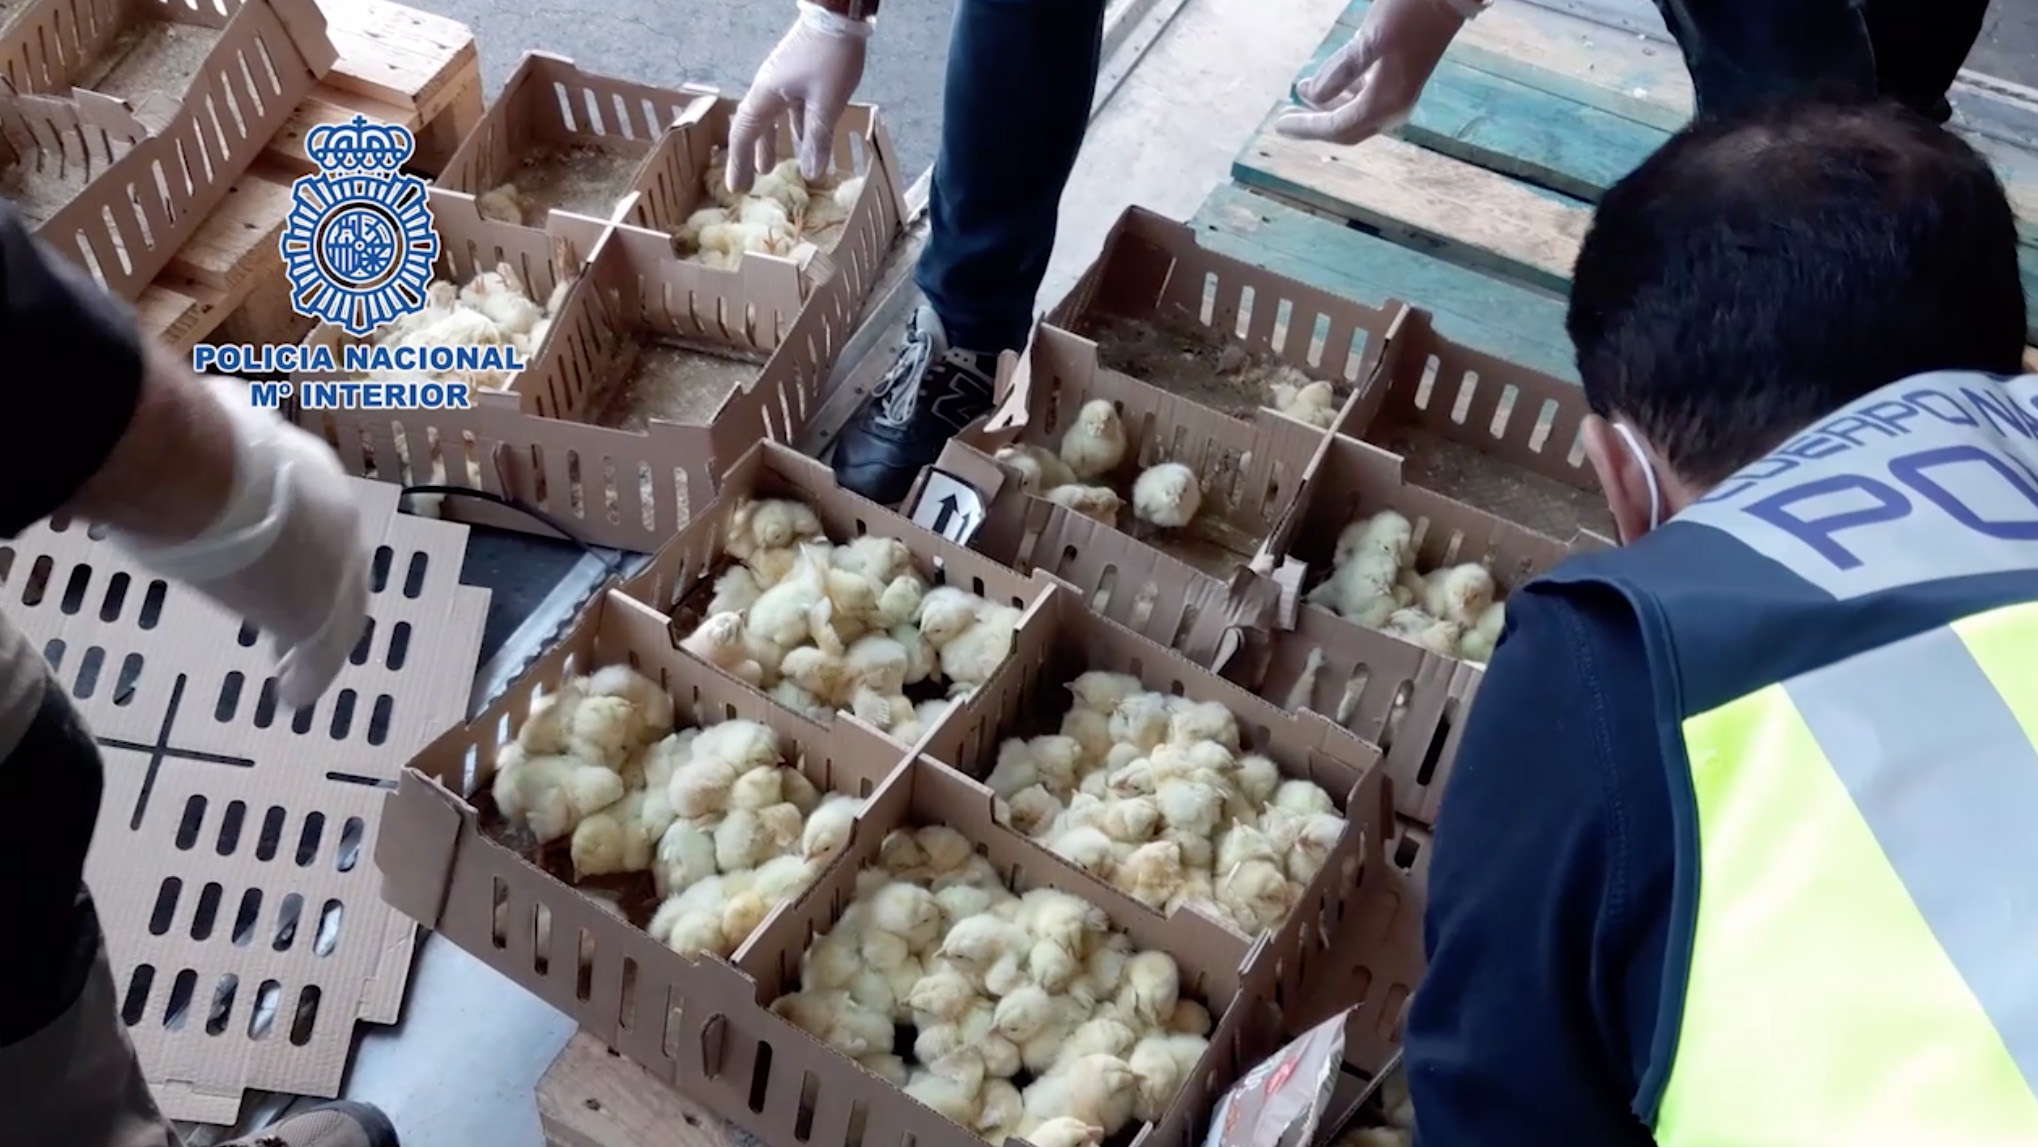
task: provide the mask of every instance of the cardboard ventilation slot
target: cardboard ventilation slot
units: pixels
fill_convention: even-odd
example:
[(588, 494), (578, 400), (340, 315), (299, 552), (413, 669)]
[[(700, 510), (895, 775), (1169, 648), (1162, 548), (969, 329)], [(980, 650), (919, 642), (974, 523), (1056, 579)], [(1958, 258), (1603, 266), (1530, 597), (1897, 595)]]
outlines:
[(1390, 329), (1404, 306), (1393, 299), (1376, 308), (1303, 284), (1247, 262), (1201, 248), (1192, 227), (1136, 206), (1127, 209), (1107, 237), (1101, 254), (1062, 301), (1047, 313), (1046, 321), (1063, 330), (1081, 332), (1097, 317), (1110, 316), (1199, 332), (1216, 341), (1267, 354), (1315, 378), (1341, 383), (1346, 395), (1361, 387), (1377, 370)]
[[(865, 535), (898, 538), (913, 553), (915, 569), (930, 585), (951, 584), (1000, 604), (1023, 608), (1045, 591), (1043, 580), (1029, 580), (836, 485), (829, 467), (780, 444), (767, 442), (758, 445), (726, 473), (718, 499), (704, 507), (641, 571), (622, 584), (622, 592), (674, 621), (669, 639), (676, 654), (721, 677), (727, 674), (678, 650), (678, 642), (698, 624), (715, 579), (729, 565), (722, 550), (728, 520), (741, 503), (750, 498), (790, 498), (813, 508), (831, 540), (839, 544)], [(926, 734), (921, 751), (950, 755), (964, 723), (960, 717), (966, 706), (957, 705)], [(734, 688), (751, 688), (728, 676)]]
[[(581, 150), (625, 167), (607, 203), (598, 205), (543, 204), (544, 208), (605, 221), (614, 217), (622, 202), (637, 185), (645, 161), (668, 128), (697, 96), (584, 71), (566, 57), (542, 51), (527, 51), (499, 94), (438, 175), (435, 186), (479, 197), (509, 182), (529, 192), (527, 173), (536, 160), (559, 161), (558, 152)], [(545, 223), (542, 217), (526, 225), (542, 232)]]
[[(134, 303), (176, 256), (338, 59), (313, 0), (236, 0), (229, 4), (194, 5), (161, 0), (40, 0), (0, 36), (0, 64), (11, 87), (0, 95), (0, 124), (13, 165), (58, 168), (83, 161), (90, 180), (66, 197), (67, 177), (52, 195), (14, 193), (38, 236), (120, 299)], [(149, 21), (218, 30), (185, 91), (156, 92), (130, 102), (71, 87), (83, 72), (136, 27)], [(50, 179), (45, 175), (28, 180), (31, 188)]]
[(100, 742), (107, 780), (85, 877), (96, 899), (129, 1030), (157, 1101), (172, 1118), (218, 1124), (235, 1122), (245, 1090), (337, 1096), (358, 1022), (393, 1023), (398, 1017), (416, 935), (414, 924), (380, 901), (366, 862), (382, 835), (383, 798), (412, 754), (465, 710), (489, 594), (458, 583), (467, 529), (399, 515), (391, 487), (355, 481), (367, 537), (375, 540), (370, 629), (326, 697), (309, 709), (286, 711), (277, 704), (268, 640), (193, 591), (150, 574), (78, 523), (45, 522), (0, 549), (0, 575), (10, 595), (9, 616), (51, 663), (51, 687), (66, 690)]
[[(830, 372), (904, 223), (903, 191), (896, 159), (874, 108), (868, 112), (868, 179), (834, 258), (834, 271), (800, 303), (795, 298), (774, 318), (769, 355), (754, 381), (725, 397), (707, 427), (650, 419), (644, 430), (621, 430), (582, 421), (587, 409), (600, 401), (601, 364), (613, 361), (618, 319), (636, 322), (645, 300), (689, 299), (683, 321), (675, 302), (664, 314), (675, 322), (693, 323), (691, 316), (740, 314), (739, 298), (716, 293), (733, 280), (730, 273), (679, 261), (665, 235), (555, 212), (543, 232), (482, 219), (473, 196), (434, 187), (431, 204), (442, 245), (441, 273), (462, 281), (505, 256), (549, 289), (551, 277), (572, 266), (575, 277), (561, 312), (510, 391), (481, 394), (473, 410), (405, 411), (317, 411), (295, 406), (291, 417), (328, 439), (351, 474), (422, 485), (433, 471), (414, 459), (383, 463), (397, 456), (392, 427), (402, 427), (408, 457), (408, 442), (462, 443), (468, 457), (444, 465), (445, 483), (508, 498), (565, 523), (573, 538), (635, 552), (655, 552), (719, 486), (722, 472), (761, 440), (793, 442), (818, 407)], [(531, 516), (472, 498), (446, 498), (442, 513), (450, 519), (556, 537), (555, 531)], [(308, 341), (339, 342), (338, 331), (316, 329)], [(317, 376), (295, 377), (299, 392)]]

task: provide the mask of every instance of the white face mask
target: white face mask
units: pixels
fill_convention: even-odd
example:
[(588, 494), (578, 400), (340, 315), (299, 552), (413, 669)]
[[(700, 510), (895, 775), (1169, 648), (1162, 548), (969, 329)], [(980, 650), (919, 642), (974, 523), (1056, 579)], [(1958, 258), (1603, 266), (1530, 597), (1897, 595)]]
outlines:
[(1649, 530), (1654, 531), (1661, 523), (1661, 512), (1662, 500), (1658, 477), (1652, 460), (1635, 431), (1625, 423), (1614, 423), (1613, 428), (1620, 436), (1645, 476), (1649, 499)]

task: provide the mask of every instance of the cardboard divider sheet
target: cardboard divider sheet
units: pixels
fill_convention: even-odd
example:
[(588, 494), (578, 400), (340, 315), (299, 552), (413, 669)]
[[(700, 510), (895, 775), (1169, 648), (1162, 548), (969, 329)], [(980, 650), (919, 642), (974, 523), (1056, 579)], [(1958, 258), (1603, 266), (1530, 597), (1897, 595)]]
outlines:
[[(865, 535), (897, 538), (913, 552), (915, 570), (931, 585), (951, 584), (999, 604), (1022, 608), (1045, 592), (1044, 580), (1029, 579), (836, 485), (831, 470), (824, 464), (777, 443), (767, 442), (755, 446), (726, 473), (718, 498), (706, 506), (634, 576), (622, 584), (623, 593), (674, 620), (670, 640), (673, 647), (699, 622), (715, 578), (725, 566), (723, 549), (729, 518), (749, 498), (788, 498), (813, 508), (831, 541), (840, 544)], [(963, 726), (962, 714), (971, 702), (965, 700), (929, 730), (921, 751), (951, 755)], [(707, 672), (724, 673), (701, 662)], [(695, 661), (690, 653), (678, 652), (678, 656)]]
[(68, 692), (100, 743), (106, 783), (85, 877), (95, 897), (129, 1031), (158, 1102), (172, 1118), (217, 1124), (235, 1122), (245, 1090), (338, 1095), (358, 1022), (390, 1023), (398, 1019), (416, 936), (415, 925), (379, 898), (368, 861), (384, 834), (383, 801), (409, 757), (466, 709), (489, 593), (459, 583), (467, 529), (397, 514), (395, 490), (372, 482), (354, 482), (374, 555), (370, 629), (324, 699), (295, 712), (278, 705), (269, 640), (196, 592), (152, 575), (76, 522), (39, 524), (0, 549), (0, 580), (11, 596), (7, 614), (43, 652), (53, 671), (50, 686)]
[(1205, 333), (1212, 339), (1270, 355), (1314, 378), (1340, 383), (1347, 395), (1366, 384), (1380, 364), (1389, 330), (1404, 306), (1392, 300), (1377, 308), (1303, 284), (1247, 262), (1201, 248), (1190, 226), (1136, 206), (1128, 208), (1106, 239), (1102, 253), (1067, 296), (1047, 314), (1047, 322), (1064, 330), (1081, 331), (1098, 315), (1143, 320)]
[(606, 221), (614, 216), (624, 198), (636, 188), (644, 163), (671, 124), (698, 98), (696, 93), (667, 89), (585, 71), (568, 58), (548, 52), (527, 50), (495, 99), (440, 172), (435, 186), (479, 197), (523, 179), (535, 159), (568, 150), (619, 164), (623, 169), (610, 203), (561, 206), (555, 203), (530, 204), (546, 210), (535, 219), (526, 217), (523, 225), (542, 231), (551, 209)]
[[(415, 757), (390, 802), (376, 855), (386, 900), (572, 1018), (584, 1029), (665, 1081), (695, 1089), (681, 1065), (708, 1041), (700, 1008), (734, 1001), (714, 991), (736, 973), (719, 959), (688, 960), (651, 938), (638, 923), (617, 918), (609, 905), (569, 885), (491, 835), (500, 826), (483, 819), (499, 747), (518, 730), (538, 696), (557, 689), (566, 677), (625, 662), (666, 688), (676, 700), (681, 727), (739, 718), (763, 722), (779, 733), (786, 763), (799, 768), (821, 789), (868, 797), (902, 766), (908, 752), (848, 717), (827, 725), (810, 720), (672, 647), (666, 617), (617, 590), (613, 582), (580, 615), (573, 626), (498, 699), (472, 721), (454, 724)], [(775, 920), (796, 907), (782, 904), (733, 956), (738, 965), (753, 965)]]
[[(470, 410), (378, 411), (293, 409), (297, 423), (326, 437), (351, 473), (407, 484), (444, 483), (478, 490), (541, 511), (564, 524), (575, 540), (638, 552), (654, 552), (719, 488), (721, 473), (761, 440), (793, 441), (820, 405), (823, 386), (904, 223), (903, 194), (888, 137), (872, 108), (865, 140), (867, 183), (834, 254), (834, 271), (799, 302), (790, 264), (778, 261), (785, 272), (769, 325), (757, 321), (758, 308), (720, 292), (742, 276), (679, 260), (665, 234), (554, 211), (543, 232), (482, 219), (474, 196), (434, 187), (431, 202), (442, 245), (441, 276), (463, 281), (505, 259), (546, 292), (562, 273), (576, 276), (545, 339), (506, 392), (482, 393)], [(705, 336), (727, 331), (722, 325), (741, 315), (768, 354), (756, 378), (725, 396), (701, 426), (650, 418), (642, 430), (623, 430), (584, 421), (601, 400), (622, 332), (645, 320)], [(550, 536), (558, 532), (529, 514), (470, 498), (447, 498), (440, 512), (451, 519)], [(408, 442), (460, 443), (466, 458), (428, 468), (410, 459)], [(338, 344), (345, 336), (322, 327), (307, 340)], [(746, 256), (742, 264), (762, 269), (771, 259)], [(400, 428), (406, 445), (400, 458), (392, 427)], [(315, 376), (294, 377), (299, 393)], [(838, 135), (838, 153), (851, 146)]]
[[(1248, 632), (1220, 668), (1226, 676), (1267, 697), (1324, 714), (1360, 736), (1383, 746), (1402, 814), (1432, 824), (1451, 766), (1447, 751), (1467, 707), (1463, 694), (1482, 672), (1478, 666), (1357, 625), (1318, 605), (1302, 604), (1290, 630)], [(1339, 434), (1312, 463), (1303, 499), (1265, 545), (1261, 562), (1301, 572), (1300, 584), (1311, 588), (1330, 574), (1334, 542), (1347, 525), (1388, 508), (1406, 515), (1415, 529), (1415, 568), (1424, 572), (1470, 561), (1487, 566), (1500, 589), (1499, 599), (1578, 549), (1604, 541), (1583, 536), (1572, 544), (1563, 544), (1404, 480), (1402, 458)]]
[[(11, 164), (43, 169), (13, 199), (39, 237), (123, 301), (136, 301), (246, 172), (338, 59), (314, 0), (216, 0), (196, 4), (159, 0), (37, 0), (0, 38), (0, 66), (6, 73), (0, 96), (0, 127)], [(153, 23), (215, 36), (184, 90), (156, 91), (126, 100), (75, 87), (136, 28)], [(69, 172), (87, 173), (79, 188)]]

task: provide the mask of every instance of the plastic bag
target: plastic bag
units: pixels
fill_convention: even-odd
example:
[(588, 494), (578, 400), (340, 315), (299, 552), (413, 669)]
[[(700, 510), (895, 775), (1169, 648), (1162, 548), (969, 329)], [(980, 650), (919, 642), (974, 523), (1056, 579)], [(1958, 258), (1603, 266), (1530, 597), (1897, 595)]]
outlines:
[(1203, 1147), (1309, 1147), (1339, 1079), (1344, 1054), (1345, 1032), (1350, 1013), (1348, 1009), (1317, 1025), (1256, 1066), (1229, 1089), (1217, 1107)]

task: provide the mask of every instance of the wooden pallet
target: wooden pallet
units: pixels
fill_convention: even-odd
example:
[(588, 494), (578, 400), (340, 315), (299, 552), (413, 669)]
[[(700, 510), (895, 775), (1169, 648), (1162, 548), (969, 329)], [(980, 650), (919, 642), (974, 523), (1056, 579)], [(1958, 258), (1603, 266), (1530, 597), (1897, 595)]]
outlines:
[(248, 172), (136, 304), (145, 328), (184, 352), (201, 341), (236, 342), (296, 341), (312, 324), (290, 310), (278, 244), (291, 199), (290, 180), (316, 169), (302, 149), (305, 135), (318, 124), (341, 122), (356, 114), (409, 127), (419, 138), (415, 169), (433, 175), (481, 115), (483, 105), (478, 56), (471, 30), (457, 22), (384, 0), (321, 0), (339, 62)]
[[(1530, 3), (1497, 5), (1470, 24), (1447, 54), (1408, 124), (1394, 135), (1346, 149), (1281, 138), (1268, 123), (1250, 140), (1233, 167), (1238, 183), (1360, 223), (1398, 241), (1414, 243), (1460, 263), (1543, 289), (1563, 291), (1594, 201), (1690, 117), (1693, 91), (1680, 56), (1671, 45)], [(2022, 129), (2038, 122), (2038, 94), (1970, 76), (1955, 91), (1968, 137), (1995, 164), (2019, 214), (2026, 290), (2038, 301), (2038, 137)], [(1371, 0), (1353, 0), (1302, 75), (1346, 42), (1364, 16)]]
[(731, 1147), (747, 1137), (726, 1133), (724, 1123), (582, 1031), (575, 1034), (538, 1083), (537, 1100), (542, 1132), (549, 1147)]
[(1574, 360), (1564, 326), (1565, 303), (1559, 297), (1462, 266), (1234, 185), (1217, 187), (1190, 221), (1201, 245), (1340, 296), (1376, 306), (1391, 298), (1421, 306), (1432, 314), (1439, 333), (1472, 348), (1575, 382)]

